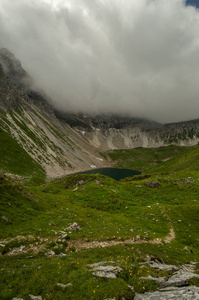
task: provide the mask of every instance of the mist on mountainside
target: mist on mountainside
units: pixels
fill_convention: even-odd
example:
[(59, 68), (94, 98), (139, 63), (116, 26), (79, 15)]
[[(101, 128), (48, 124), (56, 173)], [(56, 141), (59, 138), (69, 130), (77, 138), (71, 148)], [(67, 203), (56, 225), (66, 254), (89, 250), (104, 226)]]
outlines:
[(199, 21), (199, 12), (193, 6), (185, 6), (184, 0), (161, 0), (95, 1), (80, 0), (70, 1), (59, 1), (53, 6), (57, 2), (21, 0), (14, 2), (10, 0), (0, 0), (0, 46), (9, 49), (21, 61), (24, 68), (34, 80), (35, 87), (42, 88), (52, 100), (54, 106), (61, 111), (79, 113), (110, 113), (150, 119), (160, 122), (176, 122), (198, 118), (199, 104), (198, 98), (199, 92), (198, 80), (199, 76), (199, 43), (198, 39)]

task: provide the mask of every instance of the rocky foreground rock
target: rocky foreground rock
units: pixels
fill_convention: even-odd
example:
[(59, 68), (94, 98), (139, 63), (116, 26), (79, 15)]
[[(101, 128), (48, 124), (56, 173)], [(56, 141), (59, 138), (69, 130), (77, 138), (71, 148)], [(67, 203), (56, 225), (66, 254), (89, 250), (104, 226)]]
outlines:
[(140, 294), (136, 294), (134, 298), (134, 300), (179, 300), (189, 300), (193, 299), (198, 300), (199, 298), (199, 287), (191, 286), (187, 287), (175, 288), (166, 288), (159, 291), (148, 293)]
[[(199, 278), (199, 274), (195, 274), (195, 269), (196, 263), (185, 264), (181, 266), (169, 265), (160, 260), (156, 260), (153, 258), (149, 258), (146, 263), (152, 268), (161, 271), (173, 271), (173, 273), (169, 278), (163, 277), (155, 277), (149, 276), (142, 278), (158, 282), (159, 287), (158, 290), (154, 292), (148, 292), (140, 294), (138, 293), (135, 294), (134, 300), (157, 300), (161, 299), (168, 300), (172, 299), (179, 300), (199, 299), (199, 287), (193, 286), (189, 286), (189, 280), (193, 278)], [(124, 269), (117, 265), (116, 266), (116, 262), (110, 261), (101, 262), (89, 265), (88, 266), (92, 271), (93, 276), (103, 278), (107, 280), (113, 280), (118, 277), (119, 273)], [(134, 289), (132, 286), (127, 286), (133, 291), (134, 293)]]

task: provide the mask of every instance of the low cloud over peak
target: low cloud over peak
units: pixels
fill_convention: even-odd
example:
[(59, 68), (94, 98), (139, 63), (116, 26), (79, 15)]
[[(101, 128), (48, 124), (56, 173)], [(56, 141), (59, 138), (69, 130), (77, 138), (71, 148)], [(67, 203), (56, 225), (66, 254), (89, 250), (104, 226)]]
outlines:
[(16, 1), (6, 0), (0, 0), (0, 46), (8, 48), (20, 59), (24, 67), (30, 74), (38, 86), (43, 88), (50, 97), (57, 108), (67, 111), (97, 113), (101, 112), (120, 113), (138, 117), (143, 117), (162, 122), (173, 122), (199, 118), (199, 86), (198, 82), (199, 74), (199, 12), (193, 6), (185, 6), (184, 0), (91, 0), (53, 0), (20, 0)]

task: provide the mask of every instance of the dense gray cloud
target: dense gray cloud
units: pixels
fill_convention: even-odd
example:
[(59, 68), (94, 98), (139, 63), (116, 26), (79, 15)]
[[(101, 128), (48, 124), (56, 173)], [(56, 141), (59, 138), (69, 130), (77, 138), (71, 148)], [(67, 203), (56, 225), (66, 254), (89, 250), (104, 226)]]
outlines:
[(66, 111), (85, 112), (107, 112), (128, 114), (132, 116), (143, 117), (163, 122), (173, 122), (199, 118), (199, 12), (193, 7), (186, 7), (183, 0), (62, 0), (57, 1), (43, 0), (0, 0), (0, 47), (6, 47), (20, 59), (24, 67), (32, 76), (37, 86), (42, 87), (51, 98), (55, 106)]

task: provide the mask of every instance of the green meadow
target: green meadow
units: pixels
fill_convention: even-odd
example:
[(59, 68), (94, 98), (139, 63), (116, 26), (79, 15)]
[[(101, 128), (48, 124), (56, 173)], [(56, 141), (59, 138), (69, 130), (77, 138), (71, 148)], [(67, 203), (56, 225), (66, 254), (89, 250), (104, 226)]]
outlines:
[[(41, 295), (43, 299), (105, 299), (109, 298), (122, 299), (133, 299), (135, 293), (128, 287), (133, 285), (135, 292), (143, 292), (157, 289), (156, 283), (142, 278), (148, 275), (155, 276), (169, 276), (169, 271), (158, 271), (150, 268), (149, 264), (145, 263), (141, 269), (140, 264), (146, 262), (147, 257), (153, 256), (162, 260), (166, 263), (178, 265), (186, 263), (199, 261), (199, 237), (198, 233), (199, 217), (199, 150), (198, 146), (188, 147), (182, 147), (172, 146), (153, 149), (142, 149), (109, 151), (105, 155), (111, 159), (114, 166), (134, 169), (142, 172), (142, 175), (130, 177), (117, 181), (99, 174), (94, 175), (76, 174), (52, 181), (45, 180), (43, 170), (31, 160), (20, 161), (21, 150), (14, 146), (10, 153), (1, 158), (1, 168), (12, 173), (24, 176), (20, 181), (0, 172), (0, 287), (0, 299), (11, 299), (15, 297), (27, 299), (29, 294), (36, 295)], [(102, 261), (112, 261), (112, 264), (123, 268), (117, 278), (108, 280), (93, 276), (92, 271), (88, 264), (98, 263)], [(77, 223), (81, 230), (73, 230), (71, 225)], [(71, 283), (66, 288), (62, 288), (57, 283), (66, 284)], [(14, 156), (15, 151), (19, 151), (19, 160)], [(150, 182), (159, 182), (155, 187), (151, 187)], [(174, 236), (169, 235), (172, 228)], [(13, 158), (13, 164), (8, 158)], [(25, 164), (30, 164), (29, 170)], [(32, 180), (34, 174), (37, 180)], [(199, 285), (197, 279), (195, 284)]]

